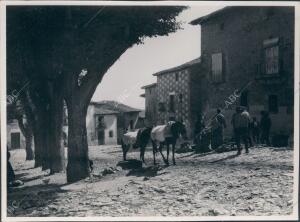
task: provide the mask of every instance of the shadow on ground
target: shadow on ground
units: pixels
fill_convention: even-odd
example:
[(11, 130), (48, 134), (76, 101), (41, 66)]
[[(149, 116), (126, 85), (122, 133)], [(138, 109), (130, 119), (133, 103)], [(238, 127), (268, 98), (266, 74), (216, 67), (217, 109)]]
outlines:
[(60, 188), (66, 184), (40, 184), (38, 185), (26, 186), (13, 188), (9, 189), (7, 196), (7, 212), (8, 216), (15, 217), (22, 216), (30, 214), (37, 208), (49, 206), (51, 203), (55, 202), (60, 192), (61, 193), (69, 192)]
[(155, 165), (155, 166), (144, 167), (137, 169), (133, 169), (129, 171), (126, 175), (127, 176), (147, 177), (153, 177), (165, 174), (167, 174), (167, 172), (158, 172), (160, 171), (167, 167), (168, 166), (159, 166)]

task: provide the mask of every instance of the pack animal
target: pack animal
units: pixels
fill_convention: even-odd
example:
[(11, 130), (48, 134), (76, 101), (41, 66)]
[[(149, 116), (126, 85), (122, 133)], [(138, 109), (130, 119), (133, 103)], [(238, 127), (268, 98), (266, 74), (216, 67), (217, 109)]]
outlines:
[(123, 160), (127, 160), (126, 159), (127, 152), (131, 149), (129, 148), (133, 148), (135, 149), (140, 148), (140, 158), (145, 164), (144, 156), (146, 147), (150, 139), (150, 136), (152, 128), (150, 127), (145, 127), (132, 132), (129, 132), (124, 134), (121, 142), (123, 154)]
[[(164, 125), (160, 125), (153, 128), (151, 132), (151, 138), (153, 149), (153, 156), (154, 166), (156, 163), (155, 154), (159, 151), (166, 165), (169, 165), (169, 152), (170, 144), (172, 147), (172, 156), (173, 164), (176, 165), (175, 156), (175, 146), (178, 138), (181, 136), (185, 139), (187, 138), (186, 133), (186, 128), (184, 124), (178, 121), (171, 121)], [(167, 146), (167, 158), (163, 155), (162, 150), (165, 145)], [(158, 150), (157, 148), (158, 145)]]

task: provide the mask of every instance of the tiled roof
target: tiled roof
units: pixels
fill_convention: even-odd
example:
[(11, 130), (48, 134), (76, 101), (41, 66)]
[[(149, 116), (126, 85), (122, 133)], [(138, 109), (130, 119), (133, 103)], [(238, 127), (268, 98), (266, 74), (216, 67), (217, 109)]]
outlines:
[(154, 87), (158, 84), (156, 83), (151, 83), (153, 84), (149, 84), (141, 87), (141, 89), (146, 89), (147, 88)]
[(107, 109), (100, 106), (102, 105), (97, 106), (96, 104), (95, 106), (95, 114), (106, 115), (113, 114), (117, 114), (119, 113), (118, 111)]
[(221, 9), (215, 11), (205, 16), (200, 17), (190, 22), (190, 24), (194, 25), (198, 25), (201, 24), (214, 17), (230, 10), (233, 8), (237, 8), (237, 6), (229, 6), (225, 7)]
[(168, 73), (181, 70), (183, 69), (199, 63), (201, 62), (201, 58), (199, 56), (199, 58), (192, 60), (183, 64), (179, 66), (174, 67), (169, 69), (164, 70), (153, 74), (153, 76), (157, 76)]
[(117, 101), (103, 100), (105, 101), (94, 102), (96, 101), (91, 102), (90, 104), (94, 105), (98, 105), (101, 106), (106, 109), (115, 111), (120, 112), (139, 112), (142, 110), (134, 108), (121, 103)]

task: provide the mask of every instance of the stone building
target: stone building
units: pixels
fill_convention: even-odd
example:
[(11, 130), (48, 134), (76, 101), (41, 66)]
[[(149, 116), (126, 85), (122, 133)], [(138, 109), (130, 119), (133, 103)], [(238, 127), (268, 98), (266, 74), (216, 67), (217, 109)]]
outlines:
[[(182, 119), (187, 126), (191, 138), (199, 114), (204, 116), (207, 124), (215, 114), (217, 108), (222, 108), (228, 125), (225, 131), (225, 136), (232, 137), (232, 128), (230, 122), (236, 106), (241, 105), (248, 108), (251, 115), (259, 120), (261, 111), (269, 111), (272, 122), (271, 134), (293, 134), (294, 82), (294, 24), (295, 16), (294, 7), (280, 7), (234, 6), (224, 8), (190, 22), (194, 25), (201, 25), (201, 59), (197, 59), (176, 67), (156, 73), (157, 81), (155, 88), (156, 97), (150, 97), (145, 85), (146, 119), (161, 124), (173, 118)], [(153, 106), (150, 104), (157, 104), (156, 113), (146, 108)], [(153, 121), (151, 116), (155, 116), (157, 120)]]
[[(190, 23), (194, 25), (201, 25), (201, 77), (201, 82), (205, 82), (206, 87), (209, 88), (209, 93), (203, 94), (203, 111), (208, 117), (213, 115), (217, 107), (225, 108), (224, 114), (229, 123), (234, 110), (235, 105), (242, 105), (248, 108), (251, 116), (260, 119), (260, 111), (264, 110), (269, 112), (273, 124), (272, 133), (279, 133), (290, 134), (293, 130), (294, 70), (294, 26), (295, 12), (293, 7), (253, 7), (236, 6), (234, 7), (227, 7), (203, 17), (196, 19)], [(228, 123), (229, 126), (226, 131), (228, 136), (232, 133), (232, 129)], [(236, 93), (239, 97), (231, 96)], [(237, 98), (236, 102), (233, 98)]]
[[(195, 119), (200, 110), (199, 109), (201, 100), (199, 98), (200, 86), (196, 80), (198, 77), (200, 60), (199, 58), (183, 64), (179, 66), (164, 70), (154, 74), (153, 75), (157, 77), (157, 83), (141, 87), (145, 90), (146, 120), (153, 123), (153, 125), (165, 124), (168, 121), (173, 119), (180, 120), (186, 125), (188, 136), (192, 138), (194, 125), (193, 119)], [(155, 94), (151, 95), (148, 89), (152, 89)]]
[(145, 120), (145, 124), (149, 126), (155, 126), (157, 121), (157, 95), (156, 91), (157, 85), (157, 84), (155, 83), (140, 87), (145, 90), (145, 93), (140, 96), (148, 99), (145, 99), (145, 114), (146, 118)]

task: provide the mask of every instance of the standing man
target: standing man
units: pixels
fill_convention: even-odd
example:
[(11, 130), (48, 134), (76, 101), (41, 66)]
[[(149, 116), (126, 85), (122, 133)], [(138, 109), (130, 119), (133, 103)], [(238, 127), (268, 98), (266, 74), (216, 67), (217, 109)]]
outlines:
[(199, 144), (200, 142), (199, 143), (200, 134), (205, 127), (204, 120), (203, 116), (200, 113), (197, 118), (197, 120), (195, 124), (194, 135), (194, 142), (195, 144)]
[(261, 143), (265, 143), (266, 141), (267, 146), (270, 146), (270, 141), (269, 139), (270, 131), (272, 123), (270, 118), (268, 112), (264, 111), (261, 111), (261, 119), (260, 123), (261, 133)]
[(251, 125), (251, 120), (250, 115), (247, 109), (248, 108), (241, 106), (243, 107), (241, 107), (243, 111), (242, 112), (244, 115), (249, 117), (249, 118), (248, 133), (247, 131), (249, 146), (251, 147), (253, 146), (253, 142), (252, 141), (250, 129)]
[(217, 110), (217, 114), (213, 121), (212, 122), (212, 148), (215, 149), (219, 147), (219, 146), (223, 144), (223, 132), (225, 127), (226, 129), (226, 121), (224, 116), (221, 112), (221, 109), (218, 108)]
[(234, 129), (234, 133), (236, 141), (236, 146), (237, 144), (238, 151), (237, 155), (240, 155), (241, 153), (241, 139), (245, 145), (246, 153), (249, 153), (249, 132), (250, 116), (248, 112), (240, 107), (238, 107), (236, 108), (236, 112), (233, 116), (231, 121)]
[(196, 135), (198, 134), (205, 128), (204, 119), (202, 115), (203, 114), (199, 114), (197, 117), (197, 120), (195, 124), (194, 134)]
[(260, 143), (259, 142), (259, 124), (256, 118), (257, 117), (253, 117), (252, 122), (250, 124), (250, 133), (252, 137), (252, 139), (255, 143), (256, 144)]

